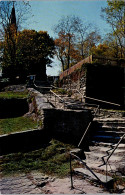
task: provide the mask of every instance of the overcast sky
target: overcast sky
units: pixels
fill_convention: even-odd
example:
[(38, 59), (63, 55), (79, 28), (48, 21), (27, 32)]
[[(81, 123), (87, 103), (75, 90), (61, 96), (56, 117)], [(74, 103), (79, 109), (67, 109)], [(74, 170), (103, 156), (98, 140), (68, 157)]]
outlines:
[[(55, 35), (53, 31), (53, 26), (57, 24), (59, 20), (62, 16), (72, 15), (79, 16), (83, 21), (91, 23), (98, 27), (101, 34), (101, 35), (105, 35), (109, 30), (109, 26), (106, 23), (101, 17), (101, 8), (106, 6), (107, 5), (106, 0), (90, 0), (92, 1), (86, 0), (80, 0), (82, 1), (76, 0), (72, 1), (72, 0), (67, 1), (69, 0), (61, 1), (63, 0), (55, 1), (53, 0), (49, 1), (47, 0), (45, 1), (41, 0), (43, 1), (30, 1), (31, 9), (32, 9), (32, 13), (34, 16), (29, 19), (26, 28), (31, 29), (37, 30), (37, 31), (41, 30), (46, 31), (48, 32), (50, 36), (55, 37)], [(57, 75), (60, 69), (59, 61), (58, 63), (56, 59), (53, 63), (53, 68), (47, 68), (47, 74), (50, 75)]]

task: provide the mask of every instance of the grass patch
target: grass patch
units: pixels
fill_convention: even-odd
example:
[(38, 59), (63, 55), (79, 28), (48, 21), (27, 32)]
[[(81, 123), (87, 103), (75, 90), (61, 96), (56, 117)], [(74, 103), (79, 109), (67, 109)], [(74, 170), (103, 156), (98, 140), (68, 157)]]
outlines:
[(22, 117), (24, 116), (20, 117), (14, 118), (0, 119), (0, 135), (7, 134), (9, 134), (13, 132), (18, 132), (31, 129), (37, 128), (37, 122), (32, 120), (33, 119), (31, 119), (27, 117)]
[(59, 95), (68, 95), (70, 97), (72, 95), (72, 91), (70, 90), (68, 90), (59, 88), (57, 89), (53, 89), (53, 92)]
[(60, 95), (66, 95), (67, 93), (68, 92), (64, 89), (58, 88), (60, 89), (53, 89), (53, 92)]
[(125, 178), (117, 176), (115, 176), (113, 177), (117, 184), (120, 185), (124, 186), (125, 188)]
[(12, 99), (13, 98), (27, 98), (28, 96), (28, 91), (26, 90), (22, 92), (6, 91), (8, 92), (0, 92), (0, 98)]
[[(6, 155), (1, 158), (1, 163), (0, 167), (2, 172), (4, 175), (9, 174), (9, 175), (12, 174), (21, 172), (29, 172), (32, 170), (38, 170), (46, 174), (60, 176), (58, 177), (63, 177), (69, 175), (70, 170), (69, 161), (69, 152), (72, 147), (73, 149), (73, 146), (68, 144), (65, 144), (56, 140), (52, 140), (50, 144), (46, 148), (42, 148), (38, 150), (26, 153), (18, 153)], [(72, 164), (75, 166), (75, 163)]]

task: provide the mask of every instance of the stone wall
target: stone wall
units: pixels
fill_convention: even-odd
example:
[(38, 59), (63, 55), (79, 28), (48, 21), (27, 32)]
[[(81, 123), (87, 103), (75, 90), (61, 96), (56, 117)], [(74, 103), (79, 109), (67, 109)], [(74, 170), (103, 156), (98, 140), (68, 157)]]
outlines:
[(42, 127), (47, 133), (53, 137), (55, 137), (64, 141), (66, 141), (66, 140), (74, 143), (78, 143), (89, 122), (91, 121), (92, 117), (90, 110), (73, 110), (67, 109), (69, 110), (58, 109), (52, 108), (52, 107), (49, 103), (45, 97), (45, 96), (41, 94), (37, 91), (33, 89), (30, 89), (30, 93), (32, 90), (32, 97), (34, 93), (34, 98), (32, 98), (33, 102), (31, 103), (33, 107), (36, 107), (36, 114), (38, 118), (42, 120)]
[[(32, 130), (21, 132), (12, 133), (8, 135), (4, 135), (0, 136), (0, 155), (11, 153), (13, 152), (26, 151), (39, 148), (40, 147), (44, 145), (42, 144), (46, 144), (53, 138), (55, 138), (61, 141), (78, 145), (79, 142), (89, 122), (91, 121), (92, 117), (91, 112), (87, 110), (78, 111), (54, 109), (52, 107), (47, 100), (47, 98), (42, 94), (32, 88), (27, 90), (29, 90), (28, 104), (29, 102), (29, 112), (28, 114), (32, 116), (33, 113), (37, 119), (42, 121), (42, 128), (37, 130)], [(85, 140), (88, 140), (87, 136)]]
[(78, 69), (74, 72), (67, 76), (63, 78), (64, 79), (60, 81), (60, 87), (65, 88), (69, 90), (71, 89), (73, 90), (72, 93), (73, 94), (72, 97), (76, 99), (80, 99), (81, 97), (81, 96), (76, 90), (80, 91), (80, 93), (84, 96), (86, 96), (86, 68), (80, 68), (82, 69)]
[(2, 135), (0, 137), (0, 155), (4, 155), (10, 153), (21, 152), (25, 152), (38, 149), (38, 148), (42, 147), (50, 141), (50, 137), (43, 129), (39, 130), (33, 129), (35, 130), (31, 130), (20, 132), (13, 133), (6, 135), (8, 134)]
[(17, 98), (19, 99), (14, 98), (10, 99), (2, 98), (0, 100), (0, 118), (7, 118), (18, 117), (24, 115), (27, 111), (28, 113), (28, 106), (27, 99), (25, 98)]
[[(76, 89), (81, 92), (82, 95), (85, 96), (105, 101), (110, 102), (121, 105), (121, 107), (125, 107), (125, 68), (119, 66), (115, 66), (98, 64), (89, 64), (85, 65), (85, 64), (80, 68), (82, 69), (77, 69), (73, 72), (64, 77), (63, 78), (60, 82), (60, 87), (62, 87), (70, 90), (71, 89)], [(113, 106), (109, 104), (105, 104), (95, 100), (89, 99), (87, 98), (85, 102), (95, 104), (99, 104), (103, 107), (107, 108), (109, 107), (113, 108)], [(81, 95), (77, 92), (77, 94), (74, 90), (74, 98), (80, 99)], [(117, 109), (117, 107), (114, 108)]]
[(125, 104), (125, 66), (124, 68), (124, 106)]
[(91, 112), (88, 110), (76, 110), (78, 111), (70, 110), (52, 109), (45, 109), (43, 110), (44, 118), (44, 130), (50, 133), (52, 136), (53, 137), (60, 139), (60, 140), (75, 144), (78, 144), (85, 130), (92, 118)]

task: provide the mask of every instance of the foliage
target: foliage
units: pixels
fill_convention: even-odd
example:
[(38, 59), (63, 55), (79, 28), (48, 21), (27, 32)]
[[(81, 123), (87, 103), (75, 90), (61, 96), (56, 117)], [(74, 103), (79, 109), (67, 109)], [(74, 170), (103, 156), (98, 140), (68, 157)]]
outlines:
[(60, 61), (61, 61), (63, 69), (64, 71), (64, 65), (66, 65), (68, 69), (69, 68), (71, 59), (71, 50), (75, 49), (73, 47), (74, 37), (75, 39), (74, 31), (75, 21), (75, 17), (72, 17), (68, 16), (66, 17), (62, 17), (61, 19), (55, 27), (54, 31), (56, 32), (54, 33), (57, 33), (59, 38), (55, 40), (55, 43), (57, 47), (57, 56)]
[[(46, 174), (57, 175), (61, 177), (68, 175), (70, 170), (69, 161), (69, 153), (68, 153), (73, 146), (68, 144), (65, 144), (59, 141), (55, 140), (51, 140), (50, 144), (44, 148), (26, 153), (17, 153), (13, 154), (5, 155), (1, 158), (1, 170), (3, 174), (9, 174), (17, 172), (28, 172), (32, 170), (39, 170)], [(72, 164), (75, 165), (75, 163)]]
[(28, 96), (28, 91), (26, 90), (22, 92), (6, 91), (8, 92), (0, 92), (0, 98), (5, 98), (9, 99), (14, 98), (27, 98)]
[(19, 117), (15, 118), (10, 118), (4, 119), (0, 119), (0, 132), (1, 136), (3, 134), (7, 134), (15, 132), (18, 132), (31, 129), (37, 128), (37, 122), (32, 120), (32, 119), (25, 117)]
[[(9, 77), (11, 77), (10, 79), (11, 81), (14, 76), (15, 78), (16, 73), (15, 66), (16, 68), (16, 42), (17, 30), (19, 30), (22, 24), (25, 24), (26, 19), (27, 19), (30, 12), (30, 6), (29, 2), (20, 1), (0, 1), (0, 41), (1, 39), (0, 48), (0, 52), (2, 57), (0, 60), (2, 60), (2, 66), (7, 68), (8, 69), (4, 72), (8, 72)], [(8, 78), (7, 74), (3, 76), (7, 76)], [(15, 12), (16, 9), (16, 14)]]
[[(26, 80), (26, 76), (30, 74), (34, 74), (37, 75), (38, 80), (42, 75), (45, 77), (46, 67), (47, 64), (48, 66), (51, 62), (50, 58), (52, 58), (54, 54), (54, 42), (52, 38), (46, 33), (48, 32), (40, 31), (38, 32), (34, 30), (24, 30), (22, 31), (17, 33), (16, 38), (16, 42), (14, 54), (14, 58), (12, 58), (16, 61), (14, 63), (12, 59), (11, 61), (11, 56), (10, 52), (14, 51), (13, 50), (13, 44), (11, 48), (9, 50), (9, 46), (7, 41), (5, 39), (4, 44), (4, 49), (3, 62), (2, 64), (3, 68), (3, 72), (8, 76), (14, 77), (18, 76), (23, 79), (25, 78)], [(43, 80), (45, 79), (44, 77)]]
[(0, 1), (0, 35), (3, 40), (6, 33), (9, 33), (10, 29), (8, 28), (10, 23), (10, 17), (13, 6), (13, 3), (16, 10), (16, 23), (17, 29), (21, 29), (19, 28), (24, 24), (30, 13), (30, 5), (28, 1), (27, 2), (25, 1)]
[(50, 65), (52, 61), (51, 60), (50, 58), (52, 58), (54, 54), (54, 42), (47, 32), (41, 31), (37, 32), (33, 30), (24, 30), (18, 34), (17, 41), (17, 57), (18, 63), (17, 61), (18, 67), (26, 66), (24, 68), (28, 73), (32, 74), (36, 74), (38, 78), (40, 78), (42, 74), (42, 70), (46, 72), (46, 65)]
[(86, 56), (86, 57), (90, 55), (91, 54), (92, 54), (91, 50), (94, 46), (95, 48), (97, 44), (101, 41), (101, 37), (97, 31), (93, 31), (88, 34), (84, 43), (84, 56)]
[(58, 94), (64, 95), (68, 93), (67, 92), (65, 89), (57, 88), (59, 89), (53, 89), (53, 93), (54, 92)]
[[(93, 26), (89, 24), (84, 23), (79, 17), (73, 16), (69, 16), (65, 17), (62, 17), (61, 19), (55, 27), (55, 32), (58, 34), (58, 38), (55, 39), (56, 51), (57, 58), (60, 60), (62, 67), (63, 72), (66, 68), (67, 69), (83, 59), (83, 58), (88, 56), (89, 54), (90, 56), (90, 49), (95, 45), (102, 39), (97, 31), (98, 30), (93, 30)], [(91, 31), (89, 31), (90, 29), (90, 25), (91, 27)]]
[(103, 13), (102, 15), (105, 20), (106, 20), (108, 24), (109, 23), (112, 28), (113, 32), (112, 34), (117, 40), (117, 44), (118, 42), (120, 49), (121, 47), (121, 54), (120, 58), (125, 57), (125, 45), (124, 41), (125, 37), (125, 2), (124, 0), (118, 1), (120, 0), (107, 0), (108, 4), (108, 6), (102, 9), (102, 13)]

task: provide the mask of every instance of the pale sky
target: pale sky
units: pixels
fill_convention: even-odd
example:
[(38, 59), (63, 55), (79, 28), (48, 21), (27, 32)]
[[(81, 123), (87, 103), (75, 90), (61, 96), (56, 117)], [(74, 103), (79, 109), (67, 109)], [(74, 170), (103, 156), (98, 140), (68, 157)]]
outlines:
[[(99, 31), (103, 37), (109, 31), (109, 27), (105, 21), (101, 18), (101, 8), (106, 6), (107, 5), (106, 0), (93, 0), (89, 1), (85, 0), (67, 0), (63, 1), (61, 0), (55, 1), (57, 0), (50, 0), (52, 1), (46, 0), (47, 1), (41, 0), (43, 1), (30, 1), (31, 9), (34, 16), (29, 19), (27, 24), (26, 27), (28, 29), (33, 29), (37, 31), (41, 30), (46, 31), (47, 31), (50, 36), (54, 38), (55, 36), (54, 32), (53, 31), (53, 26), (57, 24), (58, 24), (59, 18), (60, 20), (62, 16), (73, 15), (80, 17), (83, 21), (94, 24), (94, 25), (98, 27)], [(47, 74), (50, 75), (57, 75), (61, 69), (60, 64), (61, 63), (56, 60), (54, 60), (53, 64), (53, 68), (47, 68)]]

